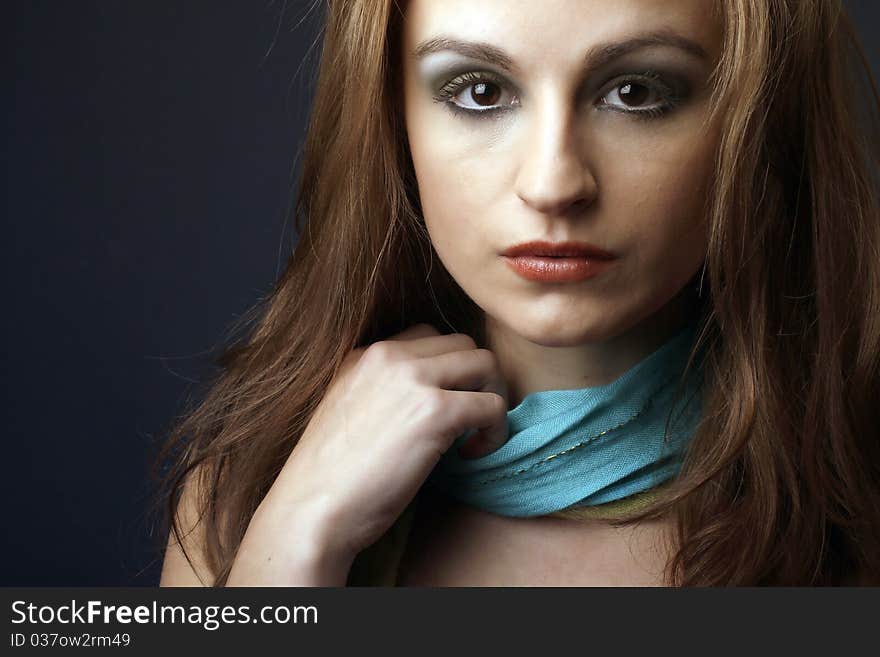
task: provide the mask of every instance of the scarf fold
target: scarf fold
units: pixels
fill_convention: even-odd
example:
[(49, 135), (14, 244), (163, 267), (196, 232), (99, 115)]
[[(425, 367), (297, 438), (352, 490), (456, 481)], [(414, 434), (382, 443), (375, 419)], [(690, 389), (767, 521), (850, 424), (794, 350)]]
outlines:
[[(681, 382), (695, 337), (695, 326), (690, 324), (610, 384), (579, 389), (539, 391), (526, 396), (516, 407), (507, 412), (509, 440), (489, 455), (471, 459), (458, 456), (457, 448), (474, 433), (473, 429), (459, 436), (439, 461), (425, 483), (464, 503), (500, 515), (519, 517), (544, 515), (567, 507), (599, 505), (651, 489), (678, 474), (686, 448), (701, 419), (700, 389), (703, 377), (699, 353), (687, 377)], [(680, 396), (675, 398), (679, 382), (684, 383)]]

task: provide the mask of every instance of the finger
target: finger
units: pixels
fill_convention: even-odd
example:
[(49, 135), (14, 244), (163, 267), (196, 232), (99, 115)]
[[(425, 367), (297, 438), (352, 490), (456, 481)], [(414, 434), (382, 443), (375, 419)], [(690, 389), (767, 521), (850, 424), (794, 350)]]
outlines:
[(494, 353), (486, 349), (478, 349), (465, 352), (456, 352), (439, 355), (425, 361), (428, 370), (434, 378), (433, 383), (442, 389), (493, 393), (503, 399), (503, 413), (491, 418), (489, 423), (477, 426), (472, 424), (469, 428), (479, 429), (459, 449), (459, 454), (464, 457), (473, 457), (482, 456), (494, 451), (507, 442), (509, 435), (507, 416), (509, 399), (507, 386)]
[(509, 426), (506, 422), (494, 424), (489, 427), (479, 429), (466, 440), (457, 450), (458, 455), (466, 459), (479, 458), (490, 454), (499, 448), (509, 440)]
[(477, 429), (476, 433), (469, 437), (458, 449), (458, 454), (464, 458), (473, 458), (486, 455), (496, 450), (508, 441), (507, 400), (495, 393), (467, 391), (446, 391), (453, 401), (451, 413), (458, 428), (454, 440), (470, 429)]
[(470, 336), (460, 333), (440, 334), (432, 325), (421, 323), (412, 326), (386, 340), (401, 343), (399, 348), (406, 354), (413, 358), (423, 358), (454, 351), (472, 350), (477, 348), (475, 341)]
[(495, 392), (507, 399), (507, 394), (505, 382), (500, 372), (495, 354), (490, 349), (471, 349), (443, 353), (422, 359), (418, 364), (424, 377), (430, 384), (443, 389), (452, 390)]
[(439, 333), (432, 325), (425, 323), (420, 323), (411, 326), (396, 334), (386, 339), (388, 340), (403, 341), (415, 340), (421, 338), (440, 335)]
[[(438, 331), (432, 326), (426, 323), (419, 323), (413, 325), (398, 333), (384, 340), (404, 343), (415, 342), (422, 339), (440, 335)], [(367, 348), (372, 345), (355, 348), (349, 352), (343, 360), (342, 369), (348, 369), (352, 367), (360, 360)], [(422, 354), (415, 353), (414, 356), (418, 356)], [(436, 352), (430, 352), (429, 355)]]

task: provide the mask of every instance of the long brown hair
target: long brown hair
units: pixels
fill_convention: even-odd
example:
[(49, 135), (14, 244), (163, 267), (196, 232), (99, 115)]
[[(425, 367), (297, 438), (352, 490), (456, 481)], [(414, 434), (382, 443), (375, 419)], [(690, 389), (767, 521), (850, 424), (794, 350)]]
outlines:
[[(677, 519), (678, 545), (667, 574), (672, 585), (711, 585), (880, 583), (880, 184), (877, 179), (880, 97), (851, 22), (838, 0), (725, 0), (713, 3), (725, 30), (722, 55), (713, 76), (715, 112), (724, 112), (724, 127), (707, 215), (710, 236), (704, 271), (699, 274), (701, 297), (698, 347), (705, 350), (704, 418), (688, 452), (680, 477), (645, 511), (619, 522), (628, 523), (672, 513)], [(221, 369), (203, 396), (173, 428), (155, 463), (175, 458), (162, 483), (167, 525), (179, 541), (184, 531), (175, 512), (184, 483), (197, 471), (207, 566), (223, 586), (249, 521), (291, 452), (347, 352), (423, 321), (445, 332), (466, 332), (484, 346), (483, 314), (448, 274), (433, 249), (424, 225), (399, 102), (401, 9), (394, 0), (327, 0), (320, 63), (293, 220), (300, 239), (272, 293), (252, 309), (244, 337), (228, 344), (219, 360)]]

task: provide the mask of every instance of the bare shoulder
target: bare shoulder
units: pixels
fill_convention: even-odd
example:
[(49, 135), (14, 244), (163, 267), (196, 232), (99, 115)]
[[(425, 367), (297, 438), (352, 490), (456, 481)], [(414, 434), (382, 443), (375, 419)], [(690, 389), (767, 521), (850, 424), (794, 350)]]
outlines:
[[(168, 539), (159, 586), (163, 587), (186, 586), (210, 586), (217, 579), (208, 567), (205, 557), (205, 539), (204, 522), (199, 522), (201, 508), (205, 498), (205, 493), (198, 485), (198, 470), (194, 470), (187, 479), (178, 504), (176, 513), (181, 534), (179, 543), (173, 531), (169, 532)], [(186, 556), (181, 544), (186, 551)]]

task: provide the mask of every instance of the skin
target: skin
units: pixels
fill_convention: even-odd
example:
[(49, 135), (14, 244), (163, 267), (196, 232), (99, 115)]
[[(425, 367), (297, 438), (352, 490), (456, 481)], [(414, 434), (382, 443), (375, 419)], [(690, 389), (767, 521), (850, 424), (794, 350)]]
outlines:
[[(410, 0), (404, 11), (404, 113), (426, 226), (443, 265), (486, 314), (490, 353), (462, 334), (439, 335), (433, 327), (417, 325), (378, 345), (352, 352), (250, 523), (226, 585), (343, 585), (355, 555), (382, 535), (404, 509), (459, 429), (503, 422), (506, 406), (537, 390), (576, 388), (609, 383), (670, 338), (687, 321), (690, 300), (683, 290), (703, 264), (706, 247), (704, 205), (719, 139), (718, 126), (704, 126), (709, 101), (706, 83), (719, 53), (721, 36), (703, 0)], [(591, 585), (659, 583), (668, 557), (669, 521), (616, 528), (599, 521), (574, 523), (558, 518), (509, 518), (429, 497), (415, 519), (412, 541), (400, 570), (405, 585), (496, 585), (500, 584)], [(615, 265), (594, 279), (568, 284), (528, 282), (512, 272), (498, 254), (513, 244), (536, 239), (588, 241), (618, 255)], [(697, 43), (707, 55), (699, 59), (669, 45), (644, 48), (584, 73), (584, 55), (596, 45), (663, 28)], [(419, 44), (440, 36), (489, 42), (509, 55), (514, 71), (444, 51), (417, 59)], [(645, 69), (654, 69), (681, 98), (675, 109), (649, 120), (624, 110), (654, 108), (668, 100), (659, 87), (622, 89)], [(494, 71), (493, 84), (474, 95), (473, 80), (439, 103), (436, 92), (460, 73)], [(161, 584), (198, 582), (171, 538)], [(505, 111), (476, 117), (455, 115), (447, 101), (478, 109), (480, 93)]]
[[(719, 125), (705, 125), (710, 91), (707, 81), (720, 53), (721, 31), (703, 0), (409, 0), (403, 26), (404, 113), (426, 226), (440, 260), (464, 291), (485, 311), (489, 347), (496, 353), (512, 407), (533, 391), (603, 385), (614, 380), (681, 330), (691, 311), (688, 282), (700, 273), (706, 254), (707, 232), (704, 208), (720, 138)], [(511, 245), (537, 239), (587, 241), (619, 256), (614, 266), (593, 279), (567, 284), (526, 281), (509, 269), (499, 254)], [(587, 72), (583, 57), (594, 46), (662, 29), (674, 32), (703, 48), (704, 59), (669, 45), (643, 47)], [(488, 43), (506, 52), (515, 70), (447, 50), (416, 56), (418, 45), (440, 36)], [(623, 112), (662, 107), (670, 96), (636, 74), (655, 69), (681, 99), (670, 111), (653, 118)], [(465, 81), (440, 103), (435, 98), (439, 89), (462, 73), (495, 74)], [(495, 113), (459, 115), (450, 110), (452, 102), (467, 109), (503, 108)], [(643, 86), (624, 88), (629, 81)]]

